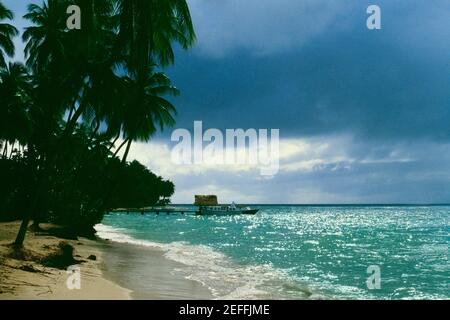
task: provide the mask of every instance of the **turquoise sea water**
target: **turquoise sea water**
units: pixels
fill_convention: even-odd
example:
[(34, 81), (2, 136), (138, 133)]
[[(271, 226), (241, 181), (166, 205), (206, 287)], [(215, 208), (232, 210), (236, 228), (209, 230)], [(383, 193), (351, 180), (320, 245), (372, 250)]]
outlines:
[[(118, 213), (107, 215), (102, 223), (96, 227), (101, 237), (116, 241), (161, 248), (167, 258), (183, 263), (186, 267), (175, 271), (190, 279), (198, 281), (210, 288), (216, 297), (236, 299), (267, 298), (293, 299), (300, 298), (377, 299), (450, 299), (450, 270), (448, 253), (450, 206), (338, 206), (334, 207), (294, 206), (254, 206), (261, 209), (256, 216), (204, 216), (184, 215), (126, 214)], [(369, 276), (368, 267), (374, 265), (380, 268), (380, 289), (369, 289), (366, 282)]]

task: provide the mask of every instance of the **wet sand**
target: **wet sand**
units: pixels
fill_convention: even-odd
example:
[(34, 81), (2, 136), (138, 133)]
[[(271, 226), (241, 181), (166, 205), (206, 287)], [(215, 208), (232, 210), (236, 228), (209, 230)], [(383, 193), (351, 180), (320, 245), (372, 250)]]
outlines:
[(137, 299), (212, 299), (213, 297), (210, 291), (199, 282), (191, 280), (185, 278), (176, 271), (185, 267), (183, 264), (165, 258), (162, 251), (157, 248), (153, 248), (130, 244), (114, 243), (110, 243), (107, 248), (103, 253), (103, 267), (105, 277), (122, 286), (132, 289), (131, 298)]

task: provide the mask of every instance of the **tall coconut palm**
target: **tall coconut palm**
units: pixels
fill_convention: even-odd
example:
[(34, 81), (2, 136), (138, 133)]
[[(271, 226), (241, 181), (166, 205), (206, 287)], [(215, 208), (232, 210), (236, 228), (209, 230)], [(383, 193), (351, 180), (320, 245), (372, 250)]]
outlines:
[(126, 59), (125, 63), (128, 69), (132, 72), (146, 72), (146, 68), (154, 61), (160, 65), (168, 65), (174, 63), (174, 52), (171, 43), (176, 42), (186, 49), (190, 47), (195, 40), (195, 34), (190, 14), (189, 8), (185, 0), (167, 0), (163, 1), (155, 0), (139, 1), (141, 0), (116, 0), (118, 4), (119, 27), (118, 50), (125, 53)]
[(26, 28), (22, 37), (26, 43), (25, 52), (25, 56), (27, 59), (27, 64), (35, 73), (39, 73), (57, 64), (62, 67), (66, 49), (66, 44), (64, 40), (66, 35), (65, 29), (66, 27), (66, 10), (68, 5), (66, 0), (48, 0), (41, 5), (35, 4), (29, 4), (27, 8), (28, 13), (24, 15), (24, 18), (30, 21), (32, 25)]
[[(49, 0), (41, 5), (34, 4), (28, 5), (28, 12), (24, 17), (33, 24), (24, 31), (23, 39), (26, 43), (25, 51), (27, 59), (27, 64), (33, 71), (36, 82), (36, 102), (45, 110), (48, 116), (67, 117), (65, 136), (69, 136), (75, 129), (81, 115), (91, 110), (87, 110), (95, 101), (87, 99), (87, 92), (92, 91), (92, 82), (108, 83), (99, 79), (101, 74), (109, 78), (114, 65), (111, 61), (111, 52), (108, 42), (112, 44), (114, 33), (112, 23), (110, 22), (113, 8), (110, 0), (79, 0), (74, 2), (82, 7), (83, 17), (83, 29), (69, 32), (66, 28), (66, 7), (74, 1), (58, 0)], [(103, 101), (99, 97), (96, 101)]]
[(127, 141), (127, 146), (123, 158), (125, 162), (132, 142), (137, 141), (147, 142), (156, 133), (158, 129), (162, 131), (166, 127), (172, 127), (175, 123), (176, 108), (164, 97), (170, 95), (178, 95), (178, 91), (175, 87), (171, 85), (170, 79), (162, 73), (152, 73), (152, 68), (147, 68), (148, 72), (145, 77), (136, 80), (129, 77), (124, 77), (124, 88), (129, 93), (126, 97), (124, 107), (120, 115), (121, 129), (125, 141)]
[(174, 63), (174, 52), (172, 44), (176, 41), (183, 49), (188, 49), (194, 42), (196, 38), (190, 13), (186, 0), (168, 0), (164, 1), (152, 0), (145, 1), (135, 0), (116, 0), (118, 21), (118, 39), (115, 47), (119, 61), (124, 67), (128, 74), (125, 79), (126, 85), (132, 93), (132, 101), (126, 105), (133, 109), (123, 114), (122, 128), (124, 137), (124, 142), (127, 146), (124, 153), (123, 162), (125, 162), (132, 142), (137, 140), (146, 141), (156, 132), (158, 124), (161, 130), (166, 125), (173, 126), (174, 120), (172, 116), (175, 110), (169, 102), (163, 99), (160, 95), (176, 93), (176, 89), (170, 86), (170, 81), (162, 73), (153, 73), (154, 65), (165, 66)]
[(13, 20), (13, 13), (5, 7), (0, 0), (0, 68), (6, 67), (5, 55), (11, 57), (15, 54), (15, 49), (13, 39), (18, 33), (18, 31), (15, 27), (10, 24), (4, 22), (4, 20)]
[[(34, 95), (34, 102), (37, 106), (37, 124), (40, 128), (35, 136), (39, 145), (41, 153), (44, 152), (46, 161), (39, 169), (38, 186), (30, 201), (29, 209), (22, 223), (15, 242), (16, 246), (22, 246), (25, 236), (27, 227), (31, 218), (35, 218), (40, 216), (37, 211), (38, 203), (49, 187), (51, 171), (53, 171), (59, 154), (63, 154), (61, 148), (64, 144), (65, 139), (61, 138), (61, 124), (68, 110), (72, 110), (79, 103), (80, 97), (83, 93), (83, 88), (85, 76), (84, 69), (79, 66), (83, 64), (83, 56), (78, 53), (82, 50), (76, 50), (78, 43), (83, 50), (84, 45), (79, 40), (80, 34), (66, 31), (66, 12), (69, 2), (65, 0), (46, 0), (41, 5), (33, 4), (28, 5), (28, 13), (23, 17), (31, 22), (31, 26), (25, 29), (22, 39), (26, 42), (25, 53), (28, 67), (32, 70), (35, 82)], [(72, 125), (65, 130), (64, 137), (70, 136), (76, 128), (76, 119), (75, 122), (66, 121)], [(58, 137), (55, 142), (54, 136)]]
[[(36, 81), (36, 101), (43, 109), (48, 108), (51, 114), (65, 119), (58, 145), (69, 151), (63, 153), (58, 147), (54, 147), (54, 155), (47, 160), (46, 166), (50, 171), (59, 156), (69, 154), (70, 147), (65, 143), (79, 125), (81, 119), (93, 123), (97, 131), (101, 122), (107, 123), (106, 138), (118, 137), (122, 133), (126, 146), (122, 161), (125, 165), (132, 141), (148, 141), (157, 130), (174, 124), (175, 107), (163, 97), (169, 94), (176, 94), (177, 90), (171, 86), (169, 79), (161, 73), (155, 72), (157, 68), (174, 63), (174, 53), (172, 45), (175, 41), (184, 48), (189, 48), (194, 43), (195, 35), (186, 0), (72, 0), (70, 4), (78, 4), (82, 10), (82, 30), (69, 31), (65, 29), (65, 11), (68, 0), (46, 0), (42, 6), (32, 5), (28, 7), (29, 13), (24, 16), (34, 24), (25, 30), (27, 64), (33, 71), (33, 75)], [(38, 192), (31, 203), (29, 212), (22, 224), (15, 242), (17, 246), (22, 246), (30, 217), (35, 215)], [(41, 185), (49, 181), (44, 172), (41, 176)], [(41, 193), (47, 188), (41, 187)]]

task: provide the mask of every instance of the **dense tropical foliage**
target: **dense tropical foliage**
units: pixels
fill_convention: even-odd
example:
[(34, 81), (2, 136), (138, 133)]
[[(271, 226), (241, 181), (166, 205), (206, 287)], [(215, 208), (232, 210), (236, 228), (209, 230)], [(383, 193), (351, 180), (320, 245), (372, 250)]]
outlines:
[[(28, 223), (33, 220), (36, 226), (42, 221), (51, 221), (68, 225), (81, 234), (92, 232), (93, 225), (101, 220), (105, 212), (116, 207), (135, 207), (167, 202), (174, 191), (174, 184), (155, 175), (138, 162), (127, 163), (131, 144), (135, 141), (148, 141), (157, 131), (174, 125), (176, 110), (168, 98), (179, 93), (162, 70), (166, 66), (174, 63), (174, 43), (187, 50), (193, 43), (195, 36), (186, 0), (47, 0), (39, 4), (29, 4), (25, 18), (29, 23), (22, 35), (25, 45), (26, 64), (6, 62), (14, 55), (13, 37), (19, 32), (10, 24), (14, 15), (0, 2), (0, 215), (2, 219), (22, 218), (23, 222), (16, 241), (17, 246), (22, 245)], [(75, 4), (82, 9), (82, 29), (68, 30), (66, 22), (68, 17), (67, 8)]]

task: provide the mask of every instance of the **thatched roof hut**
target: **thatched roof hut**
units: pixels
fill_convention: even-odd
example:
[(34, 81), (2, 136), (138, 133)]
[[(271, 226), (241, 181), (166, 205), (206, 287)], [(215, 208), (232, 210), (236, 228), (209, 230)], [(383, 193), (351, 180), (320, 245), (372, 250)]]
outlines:
[(217, 195), (195, 195), (195, 201), (194, 205), (199, 206), (214, 206), (218, 205)]

